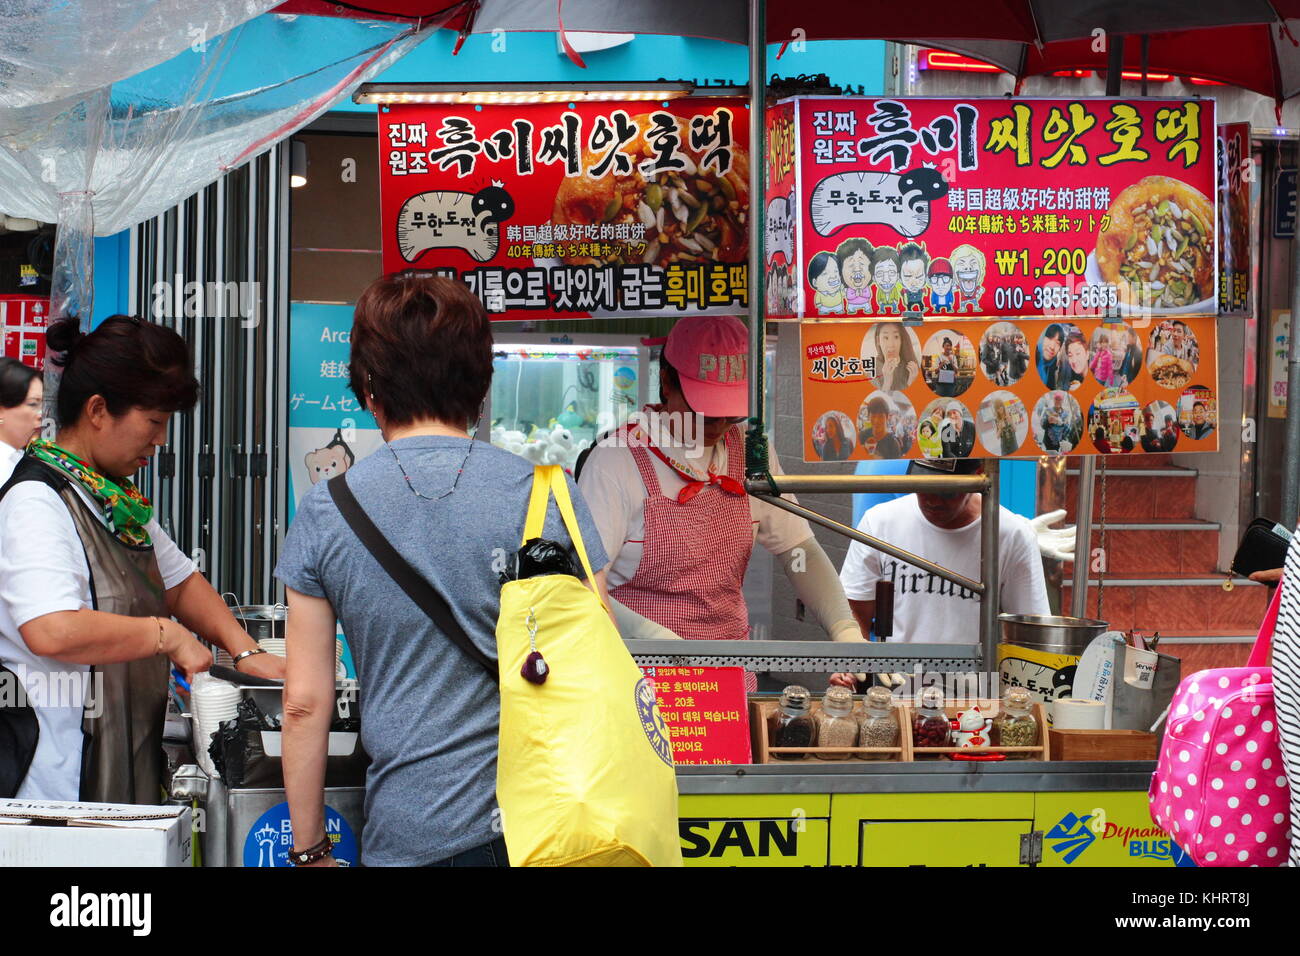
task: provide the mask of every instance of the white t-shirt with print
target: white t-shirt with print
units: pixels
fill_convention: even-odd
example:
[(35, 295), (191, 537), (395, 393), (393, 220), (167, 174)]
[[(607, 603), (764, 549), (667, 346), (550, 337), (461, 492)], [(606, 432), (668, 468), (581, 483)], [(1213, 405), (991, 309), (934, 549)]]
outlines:
[[(18, 676), (36, 713), (39, 727), (38, 747), (27, 775), (17, 793), (19, 799), (78, 800), (82, 754), (82, 717), (89, 667), (34, 655), (20, 635), (19, 627), (45, 614), (91, 608), (90, 573), (79, 535), (66, 505), (53, 489), (39, 481), (27, 481), (16, 486), (0, 500), (0, 663)], [(146, 525), (165, 588), (170, 589), (184, 582), (196, 568), (153, 519)], [(84, 499), (98, 512), (88, 494), (78, 488)]]
[[(980, 602), (979, 595), (855, 541), (850, 545), (840, 577), (849, 600), (874, 601), (876, 582), (891, 579), (895, 586), (892, 642), (969, 644), (978, 642)], [(925, 519), (913, 494), (876, 505), (865, 512), (857, 529), (976, 581), (980, 580), (981, 519), (957, 530), (941, 529)], [(1048, 615), (1050, 611), (1037, 538), (1028, 520), (1004, 508), (1000, 508), (999, 555), (1000, 613)]]
[[(628, 582), (635, 575), (643, 555), (645, 535), (644, 507), (648, 493), (629, 447), (598, 446), (593, 448), (581, 471), (578, 485), (600, 531), (605, 550), (612, 558), (607, 574), (607, 585), (611, 590)], [(774, 554), (784, 553), (812, 536), (811, 528), (806, 520), (751, 496), (749, 502), (754, 540)], [(688, 457), (685, 448), (663, 447), (665, 454), (702, 475), (711, 469), (715, 474), (727, 474), (728, 460), (724, 437), (713, 448), (710, 456)], [(672, 468), (646, 448), (661, 492), (674, 500), (687, 483)], [(769, 464), (772, 474), (782, 474), (774, 453)]]

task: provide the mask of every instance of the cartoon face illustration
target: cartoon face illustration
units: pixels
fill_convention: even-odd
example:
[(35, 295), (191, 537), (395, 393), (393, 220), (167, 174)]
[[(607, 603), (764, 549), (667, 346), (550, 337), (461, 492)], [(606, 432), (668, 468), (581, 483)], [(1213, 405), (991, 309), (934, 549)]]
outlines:
[(474, 194), (471, 199), (471, 209), (476, 217), (482, 216), (485, 221), (501, 223), (514, 216), (515, 206), (513, 199), (505, 189), (503, 181), (493, 180), (491, 185)]
[(924, 260), (917, 258), (910, 258), (903, 261), (900, 272), (900, 276), (903, 286), (909, 291), (914, 292), (919, 291), (925, 286), (927, 277)]
[(952, 290), (953, 284), (953, 275), (949, 272), (933, 271), (928, 277), (930, 286), (935, 293), (940, 296), (945, 296)]
[(323, 480), (327, 480), (348, 470), (356, 460), (354, 454), (343, 439), (340, 431), (337, 429), (329, 444), (324, 447), (308, 453), (304, 458), (310, 480), (313, 485)]
[(890, 260), (884, 260), (877, 264), (875, 271), (875, 280), (878, 287), (882, 289), (891, 289), (899, 283), (899, 272), (898, 265)]
[(947, 194), (948, 185), (938, 170), (926, 166), (906, 172), (899, 180), (899, 190), (907, 199), (910, 208), (915, 210), (920, 202), (932, 202)]
[(971, 245), (962, 245), (953, 251), (951, 259), (958, 286), (965, 292), (972, 293), (982, 284), (984, 278), (985, 266), (984, 256)]
[(820, 272), (810, 279), (811, 285), (820, 293), (824, 295), (832, 295), (840, 290), (842, 285), (838, 261), (833, 257), (828, 256), (823, 265)]
[(850, 253), (843, 261), (843, 280), (848, 289), (859, 292), (867, 288), (871, 282), (872, 277), (871, 262), (869, 254), (863, 250), (859, 249)]

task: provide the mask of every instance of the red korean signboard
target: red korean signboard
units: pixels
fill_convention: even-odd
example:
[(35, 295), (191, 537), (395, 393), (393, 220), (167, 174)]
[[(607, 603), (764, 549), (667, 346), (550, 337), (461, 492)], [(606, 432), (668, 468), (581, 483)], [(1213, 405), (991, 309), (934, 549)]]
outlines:
[[(840, 318), (912, 315), (928, 322), (1027, 316), (1174, 315), (1213, 314), (1217, 308), (1216, 217), (1217, 175), (1214, 103), (1202, 100), (857, 98), (798, 98), (775, 105), (769, 125), (790, 119), (795, 134), (795, 186), (768, 178), (767, 210), (784, 194), (793, 210), (793, 291), (787, 316)], [(765, 259), (771, 276), (787, 246), (769, 240)]]
[(0, 333), (3, 337), (3, 356), (20, 360), (24, 364), (37, 369), (43, 369), (46, 349), (45, 335), (49, 317), (49, 298), (44, 296), (14, 295), (0, 295)]
[(1251, 267), (1250, 221), (1251, 201), (1251, 186), (1255, 172), (1251, 148), (1251, 129), (1249, 123), (1235, 123), (1218, 126), (1219, 180), (1219, 278), (1218, 294), (1220, 314), (1242, 314), (1248, 310)]
[(666, 667), (642, 666), (642, 671), (654, 684), (660, 713), (668, 727), (672, 742), (674, 763), (681, 765), (706, 765), (743, 764), (752, 762), (743, 667)]
[(665, 101), (498, 104), (481, 106), (408, 104), (380, 107), (379, 126), (384, 272), (415, 270), (443, 274), (466, 282), (497, 320), (743, 312), (748, 307), (749, 123), (744, 101), (730, 98), (694, 98)]

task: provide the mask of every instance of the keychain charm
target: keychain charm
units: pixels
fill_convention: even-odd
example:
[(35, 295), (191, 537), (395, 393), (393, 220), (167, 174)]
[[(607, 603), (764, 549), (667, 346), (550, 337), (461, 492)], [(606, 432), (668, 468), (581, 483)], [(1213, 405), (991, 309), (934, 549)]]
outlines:
[(521, 671), (521, 676), (530, 682), (539, 685), (545, 682), (549, 673), (549, 668), (541, 653), (537, 649), (536, 644), (537, 622), (533, 610), (530, 608), (526, 622), (529, 634), (530, 652), (525, 659)]

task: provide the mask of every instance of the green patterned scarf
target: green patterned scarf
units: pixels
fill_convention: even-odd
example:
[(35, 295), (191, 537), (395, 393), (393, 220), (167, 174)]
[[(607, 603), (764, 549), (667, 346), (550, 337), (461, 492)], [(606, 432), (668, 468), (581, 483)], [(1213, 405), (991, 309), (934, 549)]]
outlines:
[(101, 507), (102, 513), (109, 530), (123, 543), (132, 547), (148, 547), (152, 543), (145, 527), (153, 514), (152, 504), (129, 479), (112, 480), (96, 472), (85, 462), (48, 440), (38, 439), (29, 444), (27, 451), (35, 457), (61, 471), (79, 483)]

